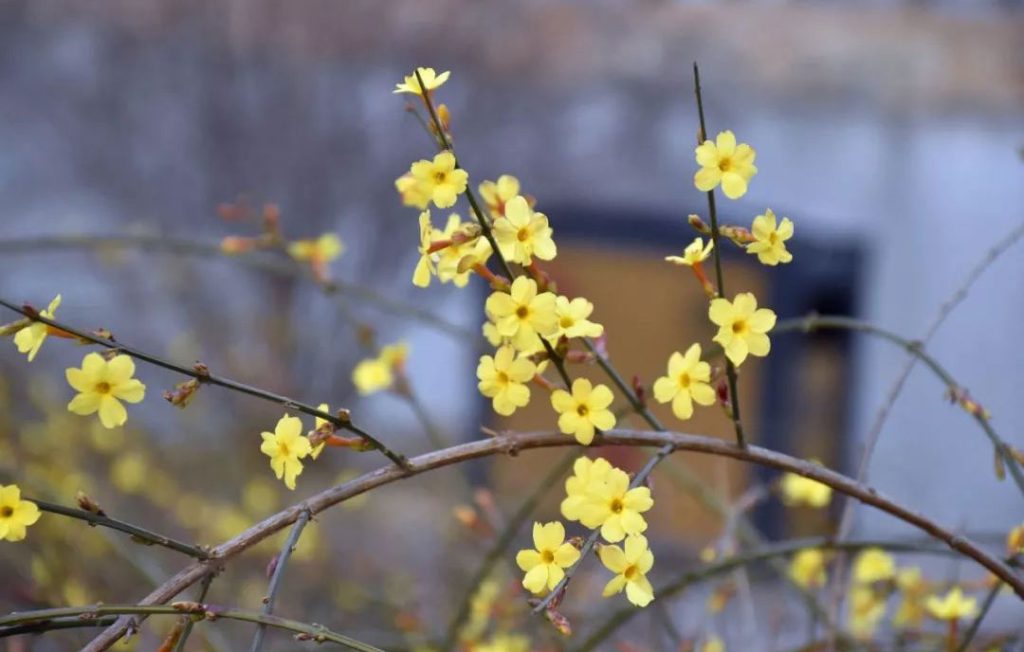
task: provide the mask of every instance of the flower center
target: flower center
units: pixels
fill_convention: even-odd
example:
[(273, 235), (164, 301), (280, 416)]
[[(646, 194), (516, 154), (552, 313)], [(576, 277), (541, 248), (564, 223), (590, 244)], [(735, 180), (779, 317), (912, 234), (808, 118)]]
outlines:
[(290, 456), (290, 450), (288, 444), (281, 441), (278, 445), (279, 454), (283, 456)]
[(546, 564), (550, 564), (554, 562), (554, 554), (552, 550), (546, 549), (540, 553), (542, 563)]
[(434, 173), (434, 179), (436, 183), (441, 184), (445, 182), (446, 178), (446, 173), (442, 171), (438, 171)]
[(509, 377), (507, 373), (503, 371), (499, 371), (497, 374), (497, 382), (501, 385), (507, 385), (509, 382)]
[(529, 315), (529, 308), (526, 306), (520, 306), (516, 311), (517, 318), (525, 320)]
[(616, 498), (611, 501), (610, 508), (612, 512), (617, 514), (623, 512), (624, 506), (622, 500), (618, 498)]
[(111, 387), (109, 383), (104, 381), (105, 382), (100, 382), (95, 385), (95, 391), (100, 394), (107, 394), (111, 392)]
[(724, 173), (730, 171), (732, 168), (732, 163), (731, 159), (726, 157), (721, 159), (718, 164), (719, 170)]
[(684, 389), (688, 389), (691, 383), (691, 379), (688, 373), (682, 373), (680, 376), (678, 381), (680, 386)]
[(517, 241), (524, 242), (528, 240), (530, 236), (528, 229), (524, 228), (520, 228), (517, 233)]
[(586, 416), (588, 414), (589, 410), (588, 406), (584, 404), (579, 404), (576, 410), (578, 415), (582, 416)]
[(623, 576), (628, 580), (632, 580), (639, 575), (639, 571), (635, 565), (629, 565), (623, 572)]
[(569, 316), (564, 316), (560, 318), (559, 324), (562, 329), (567, 329), (573, 326), (575, 322), (573, 318)]
[(749, 329), (748, 322), (744, 319), (740, 319), (733, 322), (732, 327), (732, 332), (736, 335), (742, 335), (746, 333)]
[(6, 506), (0, 507), (0, 518), (9, 518), (14, 514), (14, 509), (10, 506), (4, 505)]
[(768, 239), (769, 243), (773, 245), (777, 244), (778, 242), (778, 236), (777, 232), (774, 231), (769, 234)]

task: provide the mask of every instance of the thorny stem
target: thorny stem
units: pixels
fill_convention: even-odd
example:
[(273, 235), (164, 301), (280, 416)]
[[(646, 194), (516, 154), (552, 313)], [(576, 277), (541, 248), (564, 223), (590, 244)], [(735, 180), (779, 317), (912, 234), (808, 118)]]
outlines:
[[(688, 451), (730, 458), (784, 471), (790, 471), (819, 482), (881, 510), (915, 527), (979, 563), (1008, 585), (1024, 600), (1024, 578), (999, 559), (987, 552), (978, 544), (895, 502), (870, 487), (820, 465), (756, 446), (741, 448), (717, 438), (679, 433), (642, 431), (622, 429), (605, 432), (598, 441), (598, 445), (671, 447), (677, 451)], [(223, 563), (291, 524), (306, 510), (316, 514), (348, 499), (381, 486), (449, 465), (497, 454), (514, 455), (522, 450), (579, 445), (558, 431), (502, 435), (455, 446), (409, 459), (409, 470), (393, 466), (384, 467), (338, 486), (327, 489), (254, 525), (244, 532), (211, 550), (211, 557), (219, 563)], [(208, 573), (208, 561), (187, 567), (169, 579), (140, 602), (144, 605), (166, 602)], [(87, 652), (106, 650), (123, 636), (130, 624), (123, 619), (119, 620), (83, 649)]]
[(399, 467), (405, 468), (407, 461), (405, 457), (393, 451), (373, 436), (346, 420), (290, 398), (203, 371), (183, 366), (133, 348), (116, 341), (92, 334), (42, 316), (31, 310), (0, 298), (0, 305), (32, 319), (66, 332), (82, 340), (88, 341), (143, 361), (196, 379), (201, 382), (219, 386), (275, 403), (330, 422), (336, 427), (349, 431), (362, 437)]
[[(272, 614), (276, 597), (284, 576), (287, 563), (304, 529), (311, 517), (311, 513), (306, 510), (301, 512), (276, 560), (262, 611), (266, 615)], [(261, 649), (266, 629), (265, 625), (261, 623), (257, 628), (249, 652), (257, 652)]]
[(138, 542), (150, 545), (158, 545), (190, 556), (203, 561), (209, 557), (208, 552), (199, 546), (182, 542), (135, 525), (120, 520), (79, 509), (71, 508), (58, 504), (26, 497), (25, 500), (35, 503), (41, 511), (57, 514), (86, 522), (93, 526), (101, 526), (129, 534)]
[[(707, 198), (711, 231), (717, 290), (719, 296), (725, 297), (725, 292), (719, 244), (719, 228), (718, 224), (714, 189), (707, 191)], [(742, 447), (746, 445), (740, 414), (740, 408), (737, 390), (737, 376), (735, 367), (730, 359), (726, 356), (725, 361), (730, 397), (730, 409), (735, 431), (737, 445)], [(694, 89), (698, 112), (700, 127), (699, 141), (703, 143), (707, 138), (707, 134), (698, 66), (695, 61), (693, 65)]]
[(145, 617), (151, 615), (176, 615), (189, 614), (203, 617), (209, 620), (224, 619), (243, 621), (296, 632), (306, 640), (338, 643), (344, 647), (362, 652), (383, 652), (378, 648), (332, 631), (318, 624), (310, 624), (257, 612), (227, 608), (194, 602), (181, 602), (170, 606), (154, 605), (111, 605), (99, 604), (81, 607), (65, 607), (15, 613), (0, 617), (0, 638), (7, 636), (14, 626), (74, 618), (74, 621), (55, 621), (62, 625), (68, 622), (91, 624), (92, 620), (109, 615), (137, 615)]

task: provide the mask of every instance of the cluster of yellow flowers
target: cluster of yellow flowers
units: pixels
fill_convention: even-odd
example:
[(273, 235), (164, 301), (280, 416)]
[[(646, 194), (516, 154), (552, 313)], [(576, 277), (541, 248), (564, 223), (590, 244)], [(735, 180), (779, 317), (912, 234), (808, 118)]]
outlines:
[[(615, 574), (602, 591), (605, 598), (625, 590), (628, 601), (643, 608), (654, 599), (654, 592), (647, 576), (653, 565), (654, 557), (643, 534), (648, 525), (642, 514), (653, 507), (650, 489), (646, 487), (630, 487), (629, 476), (603, 458), (579, 457), (574, 464), (574, 473), (565, 482), (566, 496), (561, 505), (561, 513), (566, 520), (578, 522), (591, 530), (599, 529), (602, 537), (610, 544), (624, 542), (624, 546), (602, 545), (599, 549), (599, 557), (606, 568)], [(579, 558), (579, 551), (574, 545), (565, 542), (565, 528), (559, 521), (545, 524), (535, 523), (533, 532), (534, 548), (520, 551), (515, 560), (525, 574), (523, 586), (535, 594), (543, 594), (553, 589), (564, 576), (564, 569), (573, 566)]]

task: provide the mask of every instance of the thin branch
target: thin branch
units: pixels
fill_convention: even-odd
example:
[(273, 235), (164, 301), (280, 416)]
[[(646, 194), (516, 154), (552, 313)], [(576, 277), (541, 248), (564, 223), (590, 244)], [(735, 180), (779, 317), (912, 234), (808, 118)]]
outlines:
[[(836, 329), (856, 331), (880, 337), (894, 343), (925, 364), (947, 387), (948, 391), (954, 394), (963, 393), (964, 389), (940, 363), (923, 349), (919, 342), (913, 341), (897, 334), (868, 322), (849, 317), (811, 314), (805, 317), (779, 322), (774, 330), (775, 333), (800, 330), (806, 332), (818, 330)], [(977, 422), (1003, 460), (1020, 491), (1024, 494), (1024, 476), (1008, 445), (995, 431), (986, 417), (980, 412), (971, 413), (971, 417)]]
[[(0, 252), (7, 254), (22, 254), (40, 250), (67, 249), (86, 249), (99, 251), (116, 248), (163, 252), (211, 260), (221, 258), (237, 262), (245, 266), (279, 276), (315, 281), (306, 269), (293, 261), (269, 255), (265, 252), (253, 252), (241, 254), (225, 254), (219, 244), (164, 235), (109, 235), (67, 234), (5, 239), (0, 240)], [(372, 288), (337, 280), (316, 284), (325, 294), (343, 302), (348, 296), (389, 313), (421, 322), (461, 342), (467, 340), (481, 335), (416, 306), (381, 294)]]
[[(311, 513), (307, 510), (300, 513), (281, 551), (277, 556), (267, 594), (264, 600), (263, 614), (268, 615), (272, 614), (275, 601), (283, 579), (288, 561), (304, 529), (311, 517)], [(257, 652), (261, 649), (266, 629), (265, 625), (260, 624), (257, 628), (253, 641), (250, 648), (250, 652)]]
[[(720, 297), (725, 297), (725, 291), (719, 244), (719, 228), (718, 224), (714, 189), (707, 191), (707, 198), (713, 247), (712, 252), (714, 258), (717, 292)], [(726, 355), (725, 360), (730, 397), (730, 408), (737, 444), (741, 446), (746, 445), (740, 414), (739, 400), (737, 390), (737, 376), (735, 367), (730, 359)], [(703, 143), (707, 138), (707, 132), (704, 113), (698, 64), (693, 62), (694, 89), (700, 125), (699, 141)]]
[[(192, 618), (188, 618), (176, 645), (173, 652), (184, 652), (186, 643), (194, 627), (195, 622)], [(204, 602), (214, 578), (215, 574), (211, 572), (205, 576), (201, 583), (199, 593), (196, 601), (200, 603)]]
[(48, 325), (79, 338), (143, 361), (196, 379), (203, 383), (215, 385), (241, 393), (279, 404), (288, 409), (293, 409), (314, 417), (318, 417), (333, 424), (337, 427), (359, 435), (398, 466), (403, 467), (408, 463), (405, 457), (393, 451), (373, 436), (346, 420), (290, 398), (201, 370), (180, 365), (133, 348), (119, 342), (84, 331), (42, 316), (34, 310), (0, 299), (0, 305), (31, 319)]
[(228, 608), (195, 602), (179, 602), (169, 606), (151, 605), (108, 605), (102, 604), (80, 607), (64, 607), (14, 613), (0, 618), (0, 638), (10, 635), (5, 627), (39, 623), (52, 620), (74, 618), (87, 621), (109, 615), (137, 615), (145, 617), (152, 615), (187, 615), (200, 616), (208, 620), (225, 619), (243, 621), (296, 632), (304, 640), (338, 643), (344, 647), (361, 652), (383, 652), (377, 647), (361, 642), (317, 624), (310, 624), (257, 612)]
[[(848, 551), (877, 547), (896, 552), (906, 552), (945, 555), (952, 555), (957, 553), (947, 548), (910, 543), (889, 541), (851, 541), (839, 542), (823, 537), (817, 537), (769, 544), (759, 548), (728, 557), (693, 570), (686, 571), (676, 579), (655, 590), (658, 601), (664, 601), (701, 582), (756, 562), (773, 560), (807, 549), (843, 550)], [(586, 652), (593, 650), (622, 626), (639, 613), (638, 609), (625, 606), (601, 621), (601, 626), (584, 639), (572, 652)]]
[(567, 471), (571, 469), (578, 455), (578, 451), (570, 451), (535, 488), (532, 494), (526, 498), (515, 513), (510, 518), (467, 586), (467, 590), (447, 630), (442, 648), (446, 650), (453, 649), (461, 626), (469, 615), (472, 599), (478, 588), (490, 574), (494, 566), (512, 543), (523, 523), (532, 515), (540, 501), (551, 487), (559, 481)]
[[(612, 430), (595, 439), (595, 445), (672, 447), (675, 451), (686, 451), (726, 457), (798, 474), (820, 482), (896, 517), (976, 561), (1013, 588), (1017, 595), (1024, 599), (1024, 579), (1002, 561), (984, 550), (980, 545), (893, 501), (870, 487), (820, 465), (755, 446), (741, 448), (717, 438), (680, 433), (627, 430)], [(525, 449), (578, 446), (575, 441), (558, 432), (540, 432), (498, 436), (466, 443), (409, 459), (409, 470), (387, 466), (335, 487), (323, 491), (266, 519), (209, 552), (214, 562), (223, 563), (296, 521), (305, 509), (315, 515), (337, 504), (378, 487), (453, 464), (497, 454), (514, 455)], [(141, 601), (143, 605), (165, 603), (208, 572), (208, 561), (184, 569), (172, 577)], [(96, 652), (107, 649), (123, 636), (129, 623), (120, 619), (85, 648), (86, 652)]]
[(129, 534), (138, 542), (150, 545), (158, 545), (187, 555), (202, 560), (208, 559), (208, 552), (201, 547), (193, 544), (184, 543), (163, 535), (129, 523), (103, 515), (96, 514), (91, 512), (29, 497), (24, 499), (34, 503), (42, 511), (57, 514), (86, 522), (94, 526), (101, 526)]
[(996, 582), (984, 599), (980, 610), (978, 614), (972, 622), (965, 634), (963, 640), (957, 648), (955, 652), (967, 652), (972, 641), (980, 629), (982, 623), (989, 612), (1003, 586), (1000, 582)]

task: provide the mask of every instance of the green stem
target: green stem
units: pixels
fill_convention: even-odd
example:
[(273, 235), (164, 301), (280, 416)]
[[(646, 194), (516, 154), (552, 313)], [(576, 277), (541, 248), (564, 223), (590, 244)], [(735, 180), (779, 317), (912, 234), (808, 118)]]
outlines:
[[(286, 541), (277, 558), (264, 602), (262, 613), (268, 616), (272, 614), (277, 594), (281, 585), (286, 569), (287, 563), (291, 556), (305, 527), (311, 518), (310, 510), (303, 510), (299, 516), (292, 528)], [(249, 652), (257, 652), (261, 649), (266, 629), (265, 625), (261, 623), (257, 628)]]
[[(181, 634), (175, 647), (174, 652), (184, 652), (186, 643), (194, 627), (195, 622), (192, 618), (188, 618), (183, 629)], [(201, 603), (205, 600), (215, 575), (212, 571), (205, 577), (201, 583), (197, 601)]]
[(958, 647), (956, 647), (956, 652), (967, 652), (972, 641), (979, 631), (982, 623), (995, 601), (999, 592), (1004, 586), (1001, 582), (996, 582), (985, 597), (979, 612), (965, 633), (962, 641)]
[(257, 612), (234, 609), (193, 602), (181, 602), (170, 606), (158, 605), (110, 605), (100, 604), (82, 607), (65, 607), (13, 613), (6, 616), (0, 616), (0, 638), (11, 635), (9, 626), (19, 626), (25, 624), (41, 625), (48, 621), (57, 621), (59, 628), (68, 626), (60, 619), (75, 618), (93, 625), (93, 619), (109, 615), (188, 615), (199, 616), (209, 620), (226, 619), (254, 623), (298, 633), (308, 640), (319, 642), (333, 642), (360, 652), (382, 652), (379, 648), (356, 640), (316, 624), (310, 624)]
[[(719, 244), (719, 228), (718, 224), (714, 189), (707, 191), (707, 198), (713, 248), (713, 253), (717, 290), (719, 297), (725, 297), (725, 291)], [(737, 390), (737, 376), (735, 367), (727, 355), (725, 361), (730, 397), (730, 410), (735, 432), (737, 446), (746, 446), (745, 438), (740, 415), (740, 408)], [(694, 88), (699, 118), (700, 130), (699, 139), (702, 144), (707, 138), (707, 132), (704, 113), (698, 64), (693, 62)]]

